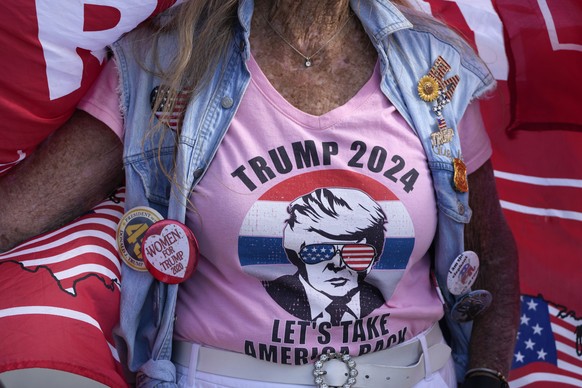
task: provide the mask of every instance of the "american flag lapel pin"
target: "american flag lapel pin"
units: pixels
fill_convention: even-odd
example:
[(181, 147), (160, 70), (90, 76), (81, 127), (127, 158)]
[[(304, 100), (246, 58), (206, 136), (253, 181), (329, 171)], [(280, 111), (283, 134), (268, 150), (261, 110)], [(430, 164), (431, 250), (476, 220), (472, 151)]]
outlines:
[(436, 115), (438, 130), (431, 134), (431, 141), (434, 148), (450, 142), (454, 136), (454, 132), (447, 124), (442, 114), (443, 107), (450, 102), (456, 88), (461, 78), (457, 75), (445, 79), (446, 74), (451, 70), (451, 66), (440, 56), (439, 56), (427, 74), (421, 77), (417, 85), (418, 96), (424, 101), (429, 102), (434, 102), (433, 111)]
[[(150, 94), (150, 100), (151, 108), (154, 112), (156, 118), (162, 123), (174, 131), (177, 131), (184, 114), (191, 92), (189, 89), (180, 90), (172, 97), (171, 89), (163, 85), (154, 88)], [(170, 105), (169, 109), (166, 107)]]

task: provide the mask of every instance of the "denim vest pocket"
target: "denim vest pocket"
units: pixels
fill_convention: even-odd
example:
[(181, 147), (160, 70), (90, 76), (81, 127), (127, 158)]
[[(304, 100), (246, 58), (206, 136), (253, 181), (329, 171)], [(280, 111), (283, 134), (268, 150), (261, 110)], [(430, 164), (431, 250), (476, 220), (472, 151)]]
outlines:
[(131, 167), (140, 178), (148, 201), (157, 204), (167, 207), (170, 195), (171, 181), (168, 175), (172, 173), (172, 168), (174, 151), (174, 147), (163, 147), (159, 152), (156, 150), (145, 151), (141, 154), (136, 155), (125, 158), (126, 168)]

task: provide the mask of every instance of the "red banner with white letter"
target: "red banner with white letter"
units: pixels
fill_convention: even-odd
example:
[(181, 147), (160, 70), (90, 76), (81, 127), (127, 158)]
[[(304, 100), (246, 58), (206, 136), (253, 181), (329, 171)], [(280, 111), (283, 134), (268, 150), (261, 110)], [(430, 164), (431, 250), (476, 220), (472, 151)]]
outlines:
[(173, 5), (177, 0), (90, 1), (76, 0), (10, 0), (3, 3), (0, 16), (0, 115), (2, 122), (0, 129), (0, 174), (28, 156), (46, 137), (65, 122), (72, 114), (79, 100), (95, 80), (107, 58), (106, 46), (147, 18)]
[(582, 79), (579, 75), (582, 68), (582, 2), (578, 0), (496, 0), (495, 3), (506, 33), (508, 48), (507, 52), (511, 63), (509, 81), (511, 92), (510, 97), (512, 113), (510, 129), (543, 130), (557, 129), (582, 131), (582, 117), (579, 113), (581, 100)]

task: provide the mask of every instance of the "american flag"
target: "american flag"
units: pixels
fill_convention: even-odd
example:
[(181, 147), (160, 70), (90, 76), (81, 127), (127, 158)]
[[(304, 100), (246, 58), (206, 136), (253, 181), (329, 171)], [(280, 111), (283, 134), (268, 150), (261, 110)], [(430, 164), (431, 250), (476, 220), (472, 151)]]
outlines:
[(300, 253), (302, 259), (308, 264), (313, 264), (318, 263), (322, 261), (328, 261), (336, 254), (336, 250), (334, 245), (330, 244), (314, 244), (303, 247)]
[(345, 264), (352, 269), (356, 271), (361, 271), (366, 270), (376, 255), (374, 247), (369, 245), (361, 244), (348, 244), (343, 247), (342, 252), (342, 257)]
[(523, 295), (521, 299), (521, 308), (520, 327), (517, 340), (512, 367), (509, 377), (510, 386), (514, 388), (526, 386), (531, 387), (582, 386), (582, 317), (576, 317), (574, 312), (569, 310), (565, 307), (553, 305), (542, 298)]
[(36, 237), (7, 252), (0, 254), (0, 347), (0, 372), (26, 368), (49, 368), (82, 375), (112, 387), (126, 387), (111, 332), (119, 319), (120, 275), (120, 263), (115, 238), (117, 225), (123, 213), (124, 190), (119, 190), (116, 194), (73, 222), (53, 232)]
[[(164, 124), (171, 128), (173, 131), (177, 131), (183, 116), (192, 91), (191, 89), (185, 89), (178, 92), (175, 98), (171, 99), (169, 96), (170, 89), (164, 86), (157, 86), (152, 91), (150, 97), (150, 101), (152, 109), (155, 109), (155, 116)], [(164, 112), (164, 106), (173, 100), (175, 101), (171, 112)], [(157, 98), (159, 93), (164, 93), (158, 106), (156, 107)]]

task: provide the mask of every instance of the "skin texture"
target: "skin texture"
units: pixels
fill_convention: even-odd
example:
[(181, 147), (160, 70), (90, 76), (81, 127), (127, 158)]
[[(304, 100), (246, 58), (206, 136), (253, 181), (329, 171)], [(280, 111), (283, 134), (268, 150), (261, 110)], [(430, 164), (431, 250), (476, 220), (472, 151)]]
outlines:
[[(377, 57), (360, 23), (353, 17), (339, 34), (318, 54), (313, 59), (313, 66), (309, 68), (304, 67), (304, 59), (298, 54), (274, 32), (273, 27), (301, 53), (308, 55), (318, 50), (343, 24), (349, 12), (349, 3), (343, 0), (336, 1), (258, 0), (256, 4), (251, 36), (251, 46), (254, 57), (271, 83), (286, 100), (299, 109), (314, 115), (321, 115), (345, 103), (358, 91), (371, 76)], [(484, 288), (492, 292), (494, 302), (488, 311), (474, 321), (474, 330), (470, 348), (470, 368), (483, 367), (499, 371), (506, 376), (510, 367), (519, 321), (519, 291), (516, 246), (501, 210), (496, 190), (491, 163), (487, 163), (469, 177), (470, 203), (474, 212), (471, 222), (466, 228), (466, 249), (476, 251), (480, 258), (480, 271), (475, 289)], [(270, 20), (272, 28), (265, 19)]]
[(469, 176), (470, 202), (473, 213), (472, 218), (465, 231), (466, 249), (478, 252), (480, 259), (480, 267), (475, 289), (483, 288), (489, 290), (493, 295), (492, 306), (482, 315), (475, 319), (470, 348), (470, 360), (469, 369), (483, 367), (499, 371), (506, 377), (511, 364), (519, 322), (519, 288), (517, 250), (515, 242), (503, 215), (495, 187), (492, 164), (488, 162)]
[[(251, 28), (251, 45), (253, 55), (268, 79), (283, 97), (294, 106), (303, 111), (315, 115), (321, 115), (347, 102), (371, 78), (377, 58), (375, 51), (357, 18), (350, 15), (348, 1), (279, 1), (279, 7), (275, 7), (267, 0), (256, 1), (256, 9)], [(303, 58), (298, 54), (273, 31), (274, 28), (299, 51), (308, 56), (318, 50), (344, 25), (347, 18), (351, 18), (345, 26), (313, 59), (313, 66), (309, 68), (305, 67)], [(292, 19), (286, 15), (295, 15)], [(270, 20), (272, 27), (265, 20)]]
[(68, 122), (51, 135), (33, 154), (0, 178), (0, 247), (0, 252), (8, 250), (21, 242), (44, 232), (52, 230), (76, 218), (100, 202), (121, 184), (123, 175), (122, 162), (122, 144), (119, 138), (104, 124), (96, 120), (84, 112), (77, 110)]

